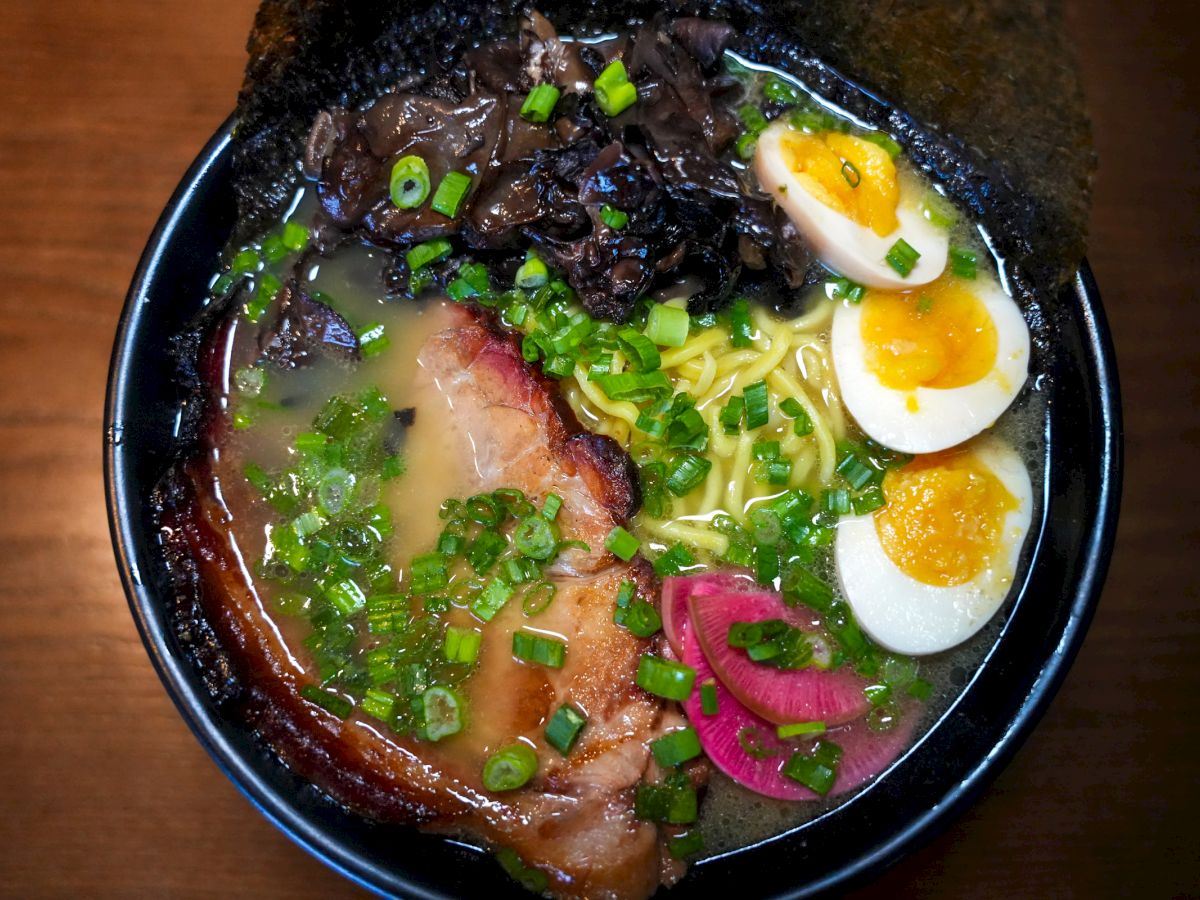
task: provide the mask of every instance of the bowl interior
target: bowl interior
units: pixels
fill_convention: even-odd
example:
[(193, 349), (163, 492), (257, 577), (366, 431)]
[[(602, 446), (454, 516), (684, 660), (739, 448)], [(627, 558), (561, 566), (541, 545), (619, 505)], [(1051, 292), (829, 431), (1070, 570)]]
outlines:
[[(1099, 593), (1115, 532), (1120, 474), (1119, 397), (1112, 352), (1095, 286), (1086, 265), (1056, 300), (1062, 309), (1047, 412), (1047, 476), (1042, 521), (1034, 524), (1027, 577), (998, 643), (948, 712), (883, 778), (839, 808), (784, 837), (695, 865), (676, 893), (737, 891), (752, 883), (761, 894), (807, 896), (874, 873), (941, 827), (994, 777), (1045, 708), (1081, 641)], [(180, 651), (167, 615), (169, 587), (156, 553), (156, 534), (147, 496), (170, 462), (178, 401), (168, 343), (198, 310), (235, 219), (230, 146), (231, 120), (210, 141), (182, 182), (156, 228), (132, 284), (115, 343), (106, 414), (105, 472), (110, 523), (122, 578), (147, 650), (183, 717), (220, 767), (262, 812), (301, 846), (359, 883), (378, 892), (423, 897), (461, 896), (484, 888), (493, 896), (525, 896), (490, 859), (474, 850), (403, 827), (375, 825), (342, 810), (294, 775), (211, 702), (193, 667)]]

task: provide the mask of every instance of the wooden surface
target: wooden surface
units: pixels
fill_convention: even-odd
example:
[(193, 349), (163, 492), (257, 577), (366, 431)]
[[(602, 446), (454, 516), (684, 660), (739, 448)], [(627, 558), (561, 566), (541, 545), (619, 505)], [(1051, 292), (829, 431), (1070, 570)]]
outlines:
[[(351, 898), (363, 894), (296, 848), (254, 811), (200, 749), (166, 696), (139, 642), (115, 570), (104, 513), (101, 473), (102, 402), (111, 341), (129, 278), (155, 219), (187, 164), (233, 105), (255, 1), (5, 0), (0, 12), (0, 563), (0, 896)], [(1128, 465), (1118, 548), (1102, 603), (1079, 659), (1040, 727), (982, 800), (945, 834), (863, 891), (869, 897), (1175, 896), (1200, 893), (1197, 763), (1200, 675), (1200, 497), (1196, 471), (1200, 426), (1200, 301), (1197, 28), (1185, 2), (1078, 3), (1072, 13), (1102, 158), (1090, 254), (1115, 332), (1125, 397)]]

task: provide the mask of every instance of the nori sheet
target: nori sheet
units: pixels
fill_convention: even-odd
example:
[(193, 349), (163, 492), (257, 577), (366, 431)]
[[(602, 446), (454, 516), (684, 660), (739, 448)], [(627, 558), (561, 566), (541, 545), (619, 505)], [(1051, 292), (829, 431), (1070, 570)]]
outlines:
[[(910, 156), (986, 225), (1005, 261), (1011, 283), (1035, 309), (1073, 275), (1084, 254), (1094, 155), (1080, 86), (1063, 33), (1059, 3), (1049, 0), (971, 0), (959, 4), (914, 0), (684, 0), (565, 0), (539, 7), (565, 35), (620, 30), (630, 19), (646, 20), (659, 13), (703, 16), (727, 20), (742, 32), (735, 49), (747, 57), (794, 73), (823, 95), (899, 138)], [(300, 179), (298, 160), (314, 114), (333, 105), (357, 106), (389, 90), (411, 88), (450, 69), (466, 48), (494, 36), (513, 33), (524, 4), (514, 0), (398, 3), (393, 0), (263, 0), (248, 43), (249, 61), (239, 101), (234, 151), (240, 217), (233, 244), (243, 242), (277, 221)]]

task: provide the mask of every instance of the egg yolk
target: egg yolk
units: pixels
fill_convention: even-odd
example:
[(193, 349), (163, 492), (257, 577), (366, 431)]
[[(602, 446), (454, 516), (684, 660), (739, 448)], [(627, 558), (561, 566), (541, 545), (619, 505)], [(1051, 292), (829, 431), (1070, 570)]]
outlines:
[(887, 151), (876, 145), (852, 136), (836, 132), (809, 134), (798, 132), (788, 132), (781, 141), (785, 163), (808, 193), (821, 202), (882, 237), (894, 232), (898, 224), (896, 215), (899, 193), (896, 168)]
[(960, 282), (949, 278), (942, 278), (917, 293), (907, 294), (874, 290), (868, 291), (862, 302), (861, 335), (865, 348), (865, 364), (886, 388), (911, 391), (919, 387), (950, 389), (977, 382), (993, 369), (997, 353), (997, 333), (990, 314), (978, 297)]
[(936, 586), (952, 586), (971, 581), (988, 567), (1001, 548), (1005, 515), (1020, 505), (1000, 480), (971, 453), (960, 448), (921, 456), (901, 469), (889, 471), (883, 485), (888, 504), (875, 514), (875, 526), (885, 553), (900, 570), (919, 582)]

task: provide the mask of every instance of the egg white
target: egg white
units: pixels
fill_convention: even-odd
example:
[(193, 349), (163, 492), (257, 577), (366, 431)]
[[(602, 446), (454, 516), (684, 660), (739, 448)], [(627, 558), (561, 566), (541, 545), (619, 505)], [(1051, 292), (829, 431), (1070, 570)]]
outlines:
[[(939, 277), (946, 265), (949, 242), (949, 232), (930, 223), (920, 210), (921, 189), (916, 179), (899, 178), (898, 227), (884, 237), (828, 206), (809, 193), (788, 166), (781, 144), (790, 127), (784, 120), (777, 120), (759, 136), (754, 159), (755, 172), (763, 189), (769, 192), (794, 223), (813, 252), (825, 265), (853, 281), (871, 287), (894, 290), (903, 290), (929, 283)], [(885, 261), (889, 250), (901, 238), (921, 254), (908, 276), (901, 276)]]
[(842, 518), (838, 524), (835, 546), (836, 566), (841, 588), (859, 624), (872, 639), (890, 651), (912, 655), (926, 655), (949, 649), (970, 638), (994, 616), (1009, 593), (1032, 518), (1033, 492), (1027, 469), (1015, 452), (1005, 442), (990, 436), (972, 444), (972, 452), (983, 467), (989, 469), (1017, 501), (1016, 509), (1006, 512), (1001, 532), (1001, 545), (988, 568), (968, 582), (953, 586), (934, 586), (916, 580), (897, 567), (883, 549), (872, 514)]
[(840, 303), (834, 314), (831, 337), (831, 353), (844, 404), (862, 430), (875, 441), (889, 448), (910, 453), (931, 453), (957, 445), (988, 429), (1013, 401), (1027, 379), (1030, 353), (1030, 332), (1018, 307), (994, 280), (980, 273), (978, 281), (967, 284), (991, 317), (997, 336), (996, 356), (992, 369), (977, 382), (952, 388), (918, 387), (911, 391), (886, 387), (869, 367), (861, 327), (864, 306), (870, 302), (869, 296), (858, 304)]

